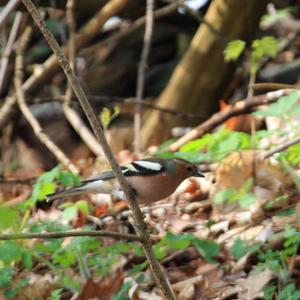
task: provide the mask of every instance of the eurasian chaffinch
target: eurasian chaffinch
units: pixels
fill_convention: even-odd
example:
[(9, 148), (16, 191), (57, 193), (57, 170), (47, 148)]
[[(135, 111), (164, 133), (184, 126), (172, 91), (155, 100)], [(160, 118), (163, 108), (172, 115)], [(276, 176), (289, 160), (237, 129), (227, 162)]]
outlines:
[[(194, 164), (182, 159), (174, 158), (170, 159), (148, 158), (134, 161), (121, 167), (124, 176), (135, 192), (138, 203), (143, 204), (149, 204), (164, 199), (172, 194), (183, 180), (189, 177), (195, 176), (198, 177), (204, 177), (201, 171)], [(120, 187), (112, 183), (115, 178), (113, 171), (106, 171), (98, 176), (90, 178), (81, 182), (81, 184), (77, 187), (46, 196), (48, 200), (53, 200), (63, 198), (67, 196), (79, 195), (84, 193), (105, 194), (109, 194), (126, 200), (126, 197)]]

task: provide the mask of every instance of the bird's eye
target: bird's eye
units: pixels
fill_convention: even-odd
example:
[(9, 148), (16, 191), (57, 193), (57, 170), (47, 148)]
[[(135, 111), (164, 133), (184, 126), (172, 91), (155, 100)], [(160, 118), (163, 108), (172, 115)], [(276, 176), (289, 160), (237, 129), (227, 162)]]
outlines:
[(192, 172), (193, 171), (193, 167), (187, 167), (187, 171)]

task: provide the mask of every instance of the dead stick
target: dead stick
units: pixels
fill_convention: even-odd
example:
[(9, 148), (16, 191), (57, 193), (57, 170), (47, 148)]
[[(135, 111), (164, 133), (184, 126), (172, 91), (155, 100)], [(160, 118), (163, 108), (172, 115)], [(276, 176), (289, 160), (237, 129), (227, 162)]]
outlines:
[(286, 149), (295, 144), (300, 143), (300, 137), (296, 137), (298, 138), (294, 138), (294, 139), (281, 144), (266, 152), (265, 153), (263, 156), (263, 159), (266, 159), (274, 155), (275, 154), (280, 152)]
[[(67, 83), (63, 106), (63, 111), (66, 118), (73, 128), (81, 138), (82, 140), (93, 153), (98, 157), (103, 156), (103, 152), (101, 146), (95, 138), (91, 131), (88, 128), (75, 110), (71, 107), (73, 92), (70, 83)], [(68, 0), (66, 7), (66, 16), (67, 22), (69, 29), (69, 40), (68, 44), (69, 50), (69, 59), (71, 67), (76, 75), (76, 66), (75, 62), (76, 52), (75, 38), (76, 30), (75, 18), (74, 14), (75, 10), (75, 0)]]
[(86, 95), (82, 88), (78, 79), (74, 74), (67, 59), (52, 34), (45, 25), (37, 9), (31, 0), (22, 0), (23, 3), (39, 28), (47, 42), (57, 57), (58, 61), (63, 69), (90, 123), (98, 140), (102, 146), (104, 152), (111, 165), (112, 168), (127, 198), (130, 207), (133, 212), (133, 217), (136, 224), (137, 232), (144, 249), (147, 259), (158, 284), (161, 288), (167, 298), (167, 299), (176, 299), (168, 280), (164, 274), (157, 260), (153, 251), (149, 235), (146, 229), (146, 225), (132, 189), (127, 182), (121, 170), (114, 157), (105, 137), (102, 125), (94, 113)]
[(9, 0), (5, 6), (2, 10), (0, 16), (0, 28), (11, 12), (13, 11), (20, 1), (21, 0)]
[(78, 169), (70, 161), (60, 148), (43, 132), (42, 128), (39, 123), (30, 110), (26, 103), (24, 92), (22, 88), (23, 68), (23, 52), (29, 38), (32, 33), (32, 28), (28, 26), (22, 37), (17, 48), (17, 53), (15, 67), (15, 84), (18, 104), (20, 109), (24, 116), (31, 126), (35, 134), (38, 138), (53, 154), (57, 159), (60, 162), (65, 166), (71, 171), (77, 174), (79, 173)]
[(134, 122), (134, 148), (137, 155), (141, 155), (141, 133), (142, 111), (142, 106), (139, 102), (143, 99), (145, 79), (145, 74), (147, 66), (147, 62), (150, 50), (152, 38), (154, 19), (154, 13), (153, 13), (155, 2), (154, 4), (154, 0), (147, 0), (146, 11), (146, 20), (144, 38), (143, 43), (143, 47), (139, 64), (138, 69), (138, 73), (136, 93), (136, 98), (137, 102), (135, 107)]
[(252, 112), (254, 108), (260, 105), (269, 104), (275, 102), (279, 97), (284, 96), (288, 94), (293, 90), (289, 89), (283, 89), (264, 94), (264, 95), (255, 96), (251, 102), (243, 100), (237, 102), (224, 110), (214, 114), (210, 118), (200, 125), (192, 130), (172, 144), (170, 145), (169, 150), (173, 152), (178, 151), (181, 146), (192, 140), (199, 138), (206, 133), (210, 132), (213, 129), (228, 119), (234, 116), (246, 113)]
[(14, 19), (14, 20), (9, 36), (8, 40), (6, 45), (1, 59), (0, 74), (0, 94), (1, 94), (3, 87), (5, 77), (7, 74), (7, 69), (9, 62), (9, 58), (13, 50), (13, 47), (18, 33), (22, 18), (22, 13), (18, 11)]
[(133, 241), (140, 241), (139, 237), (135, 235), (109, 231), (75, 231), (71, 230), (73, 231), (54, 232), (32, 233), (20, 233), (4, 234), (0, 234), (0, 240), (8, 240), (25, 239), (46, 238), (44, 239), (53, 238), (77, 237), (81, 236), (98, 237), (110, 237), (118, 239), (123, 239)]
[(268, 83), (255, 83), (249, 86), (249, 87), (255, 89), (253, 90), (269, 89), (273, 90), (284, 89), (300, 89), (300, 85), (294, 84), (275, 83), (270, 83), (272, 82)]

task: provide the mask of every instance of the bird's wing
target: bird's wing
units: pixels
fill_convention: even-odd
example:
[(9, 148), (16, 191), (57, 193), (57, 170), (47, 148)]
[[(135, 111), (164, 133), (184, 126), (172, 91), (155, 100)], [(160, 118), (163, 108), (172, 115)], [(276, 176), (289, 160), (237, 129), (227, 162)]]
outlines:
[[(163, 171), (164, 171), (164, 167), (162, 163), (161, 163), (159, 159), (140, 159), (142, 160), (137, 160), (125, 165), (121, 166), (121, 170), (123, 174), (125, 177), (130, 176), (145, 176), (159, 173)], [(106, 181), (109, 180), (116, 178), (113, 172), (111, 171), (106, 171), (100, 174), (101, 175), (91, 177), (85, 180), (81, 181), (81, 185), (85, 185), (85, 184), (100, 180)]]
[(115, 176), (113, 172), (111, 171), (106, 171), (104, 172), (99, 175), (91, 177), (81, 181), (81, 185), (84, 185), (88, 183), (101, 180), (105, 181), (110, 180), (115, 178)]
[(151, 160), (147, 159), (140, 159), (142, 160), (137, 160), (132, 162), (132, 163), (122, 166), (121, 169), (125, 177), (128, 176), (144, 176), (156, 174), (161, 172), (164, 171), (164, 167), (162, 163), (158, 160), (152, 159)]

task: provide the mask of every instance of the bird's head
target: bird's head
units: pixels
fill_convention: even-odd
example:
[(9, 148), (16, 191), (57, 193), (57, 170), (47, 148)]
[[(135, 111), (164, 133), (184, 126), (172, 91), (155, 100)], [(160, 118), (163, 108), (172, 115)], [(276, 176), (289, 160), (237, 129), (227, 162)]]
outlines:
[(175, 160), (176, 172), (178, 174), (184, 178), (193, 177), (205, 177), (205, 176), (196, 165), (190, 162), (183, 159), (176, 158)]

